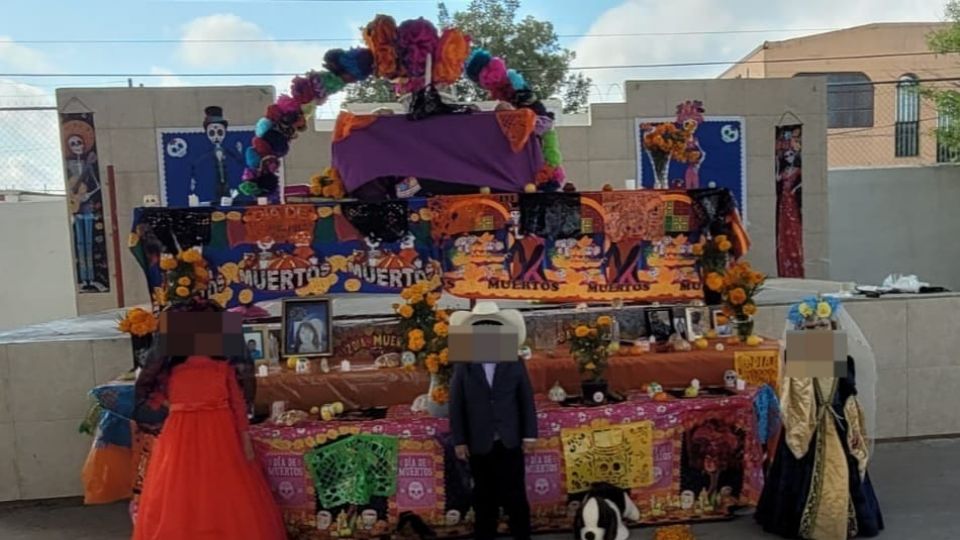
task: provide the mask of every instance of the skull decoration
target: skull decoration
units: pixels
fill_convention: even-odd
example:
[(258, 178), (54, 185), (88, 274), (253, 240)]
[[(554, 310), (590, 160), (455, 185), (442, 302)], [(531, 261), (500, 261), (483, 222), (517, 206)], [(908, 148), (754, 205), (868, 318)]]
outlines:
[(86, 149), (84, 141), (82, 137), (78, 135), (70, 135), (67, 140), (67, 145), (71, 153), (78, 157), (83, 155)]
[(283, 481), (278, 486), (278, 494), (285, 500), (290, 500), (294, 497), (295, 493), (295, 489), (293, 485), (287, 481)]
[(207, 125), (206, 129), (206, 134), (209, 140), (215, 145), (221, 145), (225, 139), (226, 131), (226, 126), (220, 123), (215, 123)]
[(166, 152), (169, 157), (176, 158), (181, 158), (185, 157), (188, 151), (188, 143), (182, 138), (176, 137), (167, 142), (166, 147)]
[(695, 496), (693, 492), (689, 490), (686, 490), (681, 493), (681, 508), (684, 510), (689, 510), (693, 508), (695, 501)]
[(659, 383), (653, 382), (648, 385), (648, 394), (652, 399), (656, 395), (663, 392), (663, 387)]
[(157, 207), (160, 205), (158, 196), (154, 194), (143, 195), (143, 207)]
[(370, 509), (365, 509), (361, 514), (361, 521), (365, 529), (372, 529), (376, 523), (378, 516), (376, 510)]
[(734, 370), (727, 370), (724, 374), (724, 386), (728, 389), (736, 389), (736, 382), (738, 378), (738, 373)]
[(324, 510), (317, 513), (317, 530), (328, 530), (331, 525), (333, 520), (332, 515), (329, 511)]
[(550, 486), (549, 481), (545, 478), (537, 478), (534, 484), (534, 492), (541, 496), (546, 495), (549, 491)]
[(455, 526), (460, 523), (461, 517), (461, 512), (455, 509), (450, 509), (445, 516), (446, 526)]
[(418, 501), (422, 499), (425, 495), (425, 490), (423, 484), (417, 481), (413, 481), (408, 485), (407, 490), (408, 495), (414, 500)]
[(211, 143), (218, 147), (224, 142), (227, 131), (228, 123), (224, 117), (222, 108), (217, 106), (210, 106), (205, 108), (205, 119), (203, 125), (205, 133)]

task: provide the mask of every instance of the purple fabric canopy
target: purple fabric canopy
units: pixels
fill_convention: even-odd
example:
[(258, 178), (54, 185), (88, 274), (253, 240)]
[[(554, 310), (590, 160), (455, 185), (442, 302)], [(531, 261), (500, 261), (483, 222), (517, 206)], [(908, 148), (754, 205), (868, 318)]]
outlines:
[(381, 116), (371, 125), (353, 130), (348, 137), (332, 144), (332, 164), (338, 170), (348, 192), (353, 192), (369, 182), (382, 177), (414, 177), (489, 188), (495, 191), (521, 192), (526, 184), (533, 182), (543, 163), (540, 139), (532, 135), (523, 149), (514, 153), (493, 112), (470, 114), (437, 116), (417, 121), (408, 120), (405, 116)]

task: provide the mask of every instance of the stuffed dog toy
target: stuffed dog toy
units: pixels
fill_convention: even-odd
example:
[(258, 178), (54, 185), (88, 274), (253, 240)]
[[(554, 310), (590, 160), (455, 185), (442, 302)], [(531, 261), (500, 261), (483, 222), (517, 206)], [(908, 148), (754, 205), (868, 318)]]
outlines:
[(593, 485), (589, 492), (585, 496), (575, 517), (574, 530), (574, 540), (627, 540), (630, 534), (623, 520), (639, 521), (640, 515), (639, 510), (624, 490), (607, 483), (598, 483)]

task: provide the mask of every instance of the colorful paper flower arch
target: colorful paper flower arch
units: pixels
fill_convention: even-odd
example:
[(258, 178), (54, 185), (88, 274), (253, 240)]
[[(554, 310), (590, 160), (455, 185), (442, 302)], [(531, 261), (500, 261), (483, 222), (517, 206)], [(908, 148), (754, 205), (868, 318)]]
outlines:
[[(278, 192), (280, 159), (288, 153), (293, 139), (308, 128), (308, 120), (319, 106), (350, 83), (361, 82), (373, 76), (392, 81), (398, 94), (414, 93), (423, 90), (429, 85), (452, 85), (464, 74), (494, 99), (509, 102), (515, 106), (532, 108), (540, 117), (548, 114), (521, 74), (513, 69), (508, 69), (504, 60), (481, 48), (471, 48), (471, 38), (456, 28), (446, 28), (440, 33), (431, 22), (423, 18), (408, 20), (398, 26), (392, 17), (380, 14), (364, 28), (363, 36), (366, 47), (330, 50), (324, 56), (324, 70), (309, 72), (292, 80), (289, 94), (281, 95), (256, 124), (255, 136), (245, 155), (246, 167), (239, 191), (249, 197), (274, 195)], [(556, 131), (551, 128), (542, 138), (545, 165), (535, 180), (541, 190), (554, 190), (560, 187), (564, 179)]]

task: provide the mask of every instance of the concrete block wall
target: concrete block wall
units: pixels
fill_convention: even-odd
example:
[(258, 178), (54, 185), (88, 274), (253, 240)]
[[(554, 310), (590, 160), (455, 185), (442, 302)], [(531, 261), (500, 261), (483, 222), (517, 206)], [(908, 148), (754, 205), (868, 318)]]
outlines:
[(78, 496), (83, 493), (80, 473), (92, 441), (91, 437), (79, 433), (78, 429), (90, 405), (88, 393), (94, 386), (108, 382), (128, 370), (132, 364), (130, 339), (124, 338), (113, 340), (45, 342), (41, 343), (16, 343), (0, 345), (0, 501), (47, 499)]
[[(956, 414), (960, 401), (956, 390), (960, 385), (960, 325), (956, 315), (960, 310), (960, 295), (946, 295), (941, 297), (897, 298), (846, 302), (845, 307), (863, 332), (875, 355), (877, 366), (877, 385), (874, 392), (877, 400), (876, 437), (881, 439), (951, 435), (960, 434), (960, 415)], [(757, 331), (764, 335), (781, 336), (789, 306), (762, 306), (756, 319)]]

